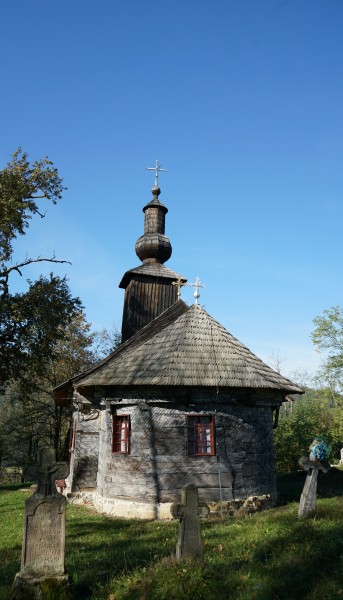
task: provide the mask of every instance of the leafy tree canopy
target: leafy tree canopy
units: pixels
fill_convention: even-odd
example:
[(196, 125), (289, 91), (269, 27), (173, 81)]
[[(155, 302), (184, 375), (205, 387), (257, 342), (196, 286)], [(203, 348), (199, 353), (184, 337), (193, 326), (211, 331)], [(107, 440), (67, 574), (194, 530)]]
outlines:
[(31, 164), (28, 159), (28, 155), (19, 149), (12, 155), (12, 159), (0, 173), (0, 293), (8, 293), (8, 285), (9, 275), (15, 270), (21, 275), (21, 268), (31, 263), (44, 261), (55, 262), (67, 262), (56, 260), (54, 256), (47, 258), (39, 257), (35, 258), (27, 257), (24, 261), (13, 264), (13, 241), (20, 235), (24, 235), (30, 220), (35, 214), (43, 218), (45, 214), (40, 211), (37, 201), (42, 200), (49, 200), (54, 204), (62, 197), (63, 187), (62, 180), (52, 162), (46, 157)]
[(0, 381), (4, 382), (10, 379), (21, 379), (29, 385), (29, 381), (33, 381), (34, 377), (44, 374), (47, 360), (54, 358), (55, 347), (56, 341), (64, 338), (64, 329), (81, 309), (80, 299), (72, 297), (66, 279), (50, 274), (49, 278), (41, 276), (36, 282), (29, 282), (29, 290), (25, 293), (3, 294), (0, 298)]
[(21, 274), (23, 267), (31, 263), (44, 261), (53, 262), (64, 262), (53, 257), (47, 258), (29, 258), (17, 263), (13, 260), (13, 241), (20, 235), (24, 235), (31, 219), (35, 215), (45, 216), (39, 210), (38, 202), (48, 200), (55, 204), (61, 197), (63, 189), (62, 180), (52, 162), (47, 158), (30, 163), (27, 154), (18, 149), (13, 155), (12, 159), (0, 173), (0, 354), (0, 382), (4, 383), (14, 379), (27, 381), (41, 375), (45, 368), (46, 361), (52, 358), (56, 341), (63, 337), (63, 330), (81, 309), (81, 300), (72, 297), (65, 278), (56, 277), (52, 274), (48, 277), (40, 277), (36, 282), (28, 281), (28, 290), (23, 293), (10, 293), (9, 278), (13, 270)]
[(55, 204), (57, 200), (61, 198), (63, 189), (62, 180), (52, 162), (46, 157), (31, 164), (28, 159), (28, 155), (19, 149), (12, 155), (12, 159), (0, 173), (0, 218), (1, 222), (0, 243), (0, 261), (8, 261), (13, 251), (12, 242), (19, 235), (23, 235), (34, 213), (44, 217), (40, 211), (37, 204), (38, 199), (50, 200)]
[(316, 327), (312, 334), (312, 339), (314, 344), (318, 351), (327, 351), (327, 358), (324, 365), (324, 372), (327, 376), (327, 379), (341, 386), (343, 385), (343, 308), (339, 306), (335, 306), (323, 311), (323, 315), (317, 317), (313, 320)]

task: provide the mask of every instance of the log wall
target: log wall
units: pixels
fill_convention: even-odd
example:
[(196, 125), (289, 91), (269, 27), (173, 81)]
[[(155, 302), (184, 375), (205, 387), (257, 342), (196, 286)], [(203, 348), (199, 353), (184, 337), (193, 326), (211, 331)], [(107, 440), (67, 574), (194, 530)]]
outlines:
[(177, 289), (175, 285), (171, 285), (172, 280), (153, 277), (133, 276), (125, 291), (122, 325), (122, 340), (123, 342), (130, 338), (138, 331), (153, 320), (163, 312), (172, 306), (177, 300)]
[[(202, 501), (220, 501), (219, 478), (219, 468), (223, 500), (246, 498), (251, 495), (276, 494), (274, 467), (272, 422), (272, 411), (270, 407), (262, 406), (257, 408), (246, 406), (220, 406), (214, 410), (210, 403), (192, 407), (185, 405), (147, 405), (143, 403), (133, 404), (123, 402), (119, 405), (112, 401), (106, 401), (106, 408), (101, 415), (100, 450), (97, 491), (100, 496), (107, 498), (125, 497), (145, 502), (173, 502), (179, 497), (183, 486), (192, 483), (198, 486)], [(213, 415), (215, 420), (216, 456), (201, 457), (187, 456), (186, 414), (200, 414)], [(130, 454), (112, 454), (111, 426), (113, 409), (117, 414), (130, 415), (131, 425), (130, 439), (131, 443)]]

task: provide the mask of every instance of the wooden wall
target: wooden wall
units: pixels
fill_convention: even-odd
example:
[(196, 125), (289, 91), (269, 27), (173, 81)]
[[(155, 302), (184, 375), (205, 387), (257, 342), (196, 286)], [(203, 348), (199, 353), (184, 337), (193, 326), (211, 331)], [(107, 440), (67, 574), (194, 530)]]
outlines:
[[(154, 401), (153, 405), (133, 400), (106, 400), (106, 408), (101, 415), (100, 450), (98, 480), (98, 493), (107, 498), (124, 497), (155, 502), (174, 502), (184, 485), (193, 483), (199, 487), (201, 498), (206, 501), (216, 501), (220, 500), (218, 468), (220, 471), (223, 499), (227, 500), (247, 497), (251, 495), (276, 494), (274, 467), (272, 422), (272, 409), (266, 405), (258, 407), (218, 405), (214, 410), (213, 403), (202, 401), (195, 406), (173, 402), (169, 398), (167, 403)], [(186, 414), (205, 414), (214, 416), (217, 456), (201, 457), (186, 456)], [(113, 454), (111, 450), (111, 414), (113, 410), (118, 414), (131, 415), (131, 454)]]
[(165, 279), (154, 277), (138, 276), (134, 276), (131, 280), (125, 291), (122, 327), (122, 341), (125, 341), (171, 306), (177, 301), (177, 286), (171, 285), (172, 279)]

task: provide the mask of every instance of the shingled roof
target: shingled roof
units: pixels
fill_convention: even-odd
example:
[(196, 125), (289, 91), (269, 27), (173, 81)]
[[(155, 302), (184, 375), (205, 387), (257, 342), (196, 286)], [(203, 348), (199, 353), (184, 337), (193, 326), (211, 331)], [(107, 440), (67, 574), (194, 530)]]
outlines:
[(265, 364), (198, 305), (187, 306), (181, 299), (121, 346), (111, 355), (98, 365), (72, 380), (75, 387), (104, 386), (187, 386), (275, 389), (286, 393), (303, 393), (300, 388)]
[(139, 265), (138, 267), (131, 269), (125, 273), (119, 285), (120, 288), (125, 288), (130, 280), (131, 275), (145, 275), (167, 279), (177, 280), (180, 276), (183, 282), (188, 281), (184, 278), (183, 278), (177, 273), (164, 266), (163, 264), (156, 262), (157, 263), (145, 264)]

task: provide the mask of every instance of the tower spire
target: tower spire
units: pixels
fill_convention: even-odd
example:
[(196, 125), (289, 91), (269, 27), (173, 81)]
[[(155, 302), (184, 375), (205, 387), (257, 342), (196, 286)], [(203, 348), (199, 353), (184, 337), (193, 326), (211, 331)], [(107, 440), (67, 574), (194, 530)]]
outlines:
[(168, 211), (167, 207), (159, 201), (159, 196), (161, 191), (158, 185), (158, 175), (160, 171), (167, 171), (161, 168), (157, 159), (155, 167), (147, 168), (147, 170), (155, 170), (155, 186), (152, 188), (153, 198), (143, 209), (145, 215), (144, 226), (144, 234), (137, 240), (135, 249), (137, 255), (144, 264), (151, 263), (158, 263), (162, 264), (168, 260), (172, 253), (172, 247), (168, 237), (165, 234), (165, 216)]
[(158, 185), (158, 176), (161, 171), (165, 171), (156, 160), (155, 167), (149, 167), (148, 170), (155, 171), (155, 185), (152, 189), (153, 199), (143, 207), (144, 217), (144, 234), (137, 240), (135, 248), (137, 256), (144, 263), (128, 271), (124, 274), (119, 286), (125, 290), (122, 325), (122, 341), (124, 342), (179, 300), (181, 287), (188, 281), (175, 272), (167, 268), (164, 264), (170, 257), (172, 253), (172, 247), (168, 238), (165, 234), (165, 216), (168, 211), (167, 207), (158, 199), (161, 191)]

